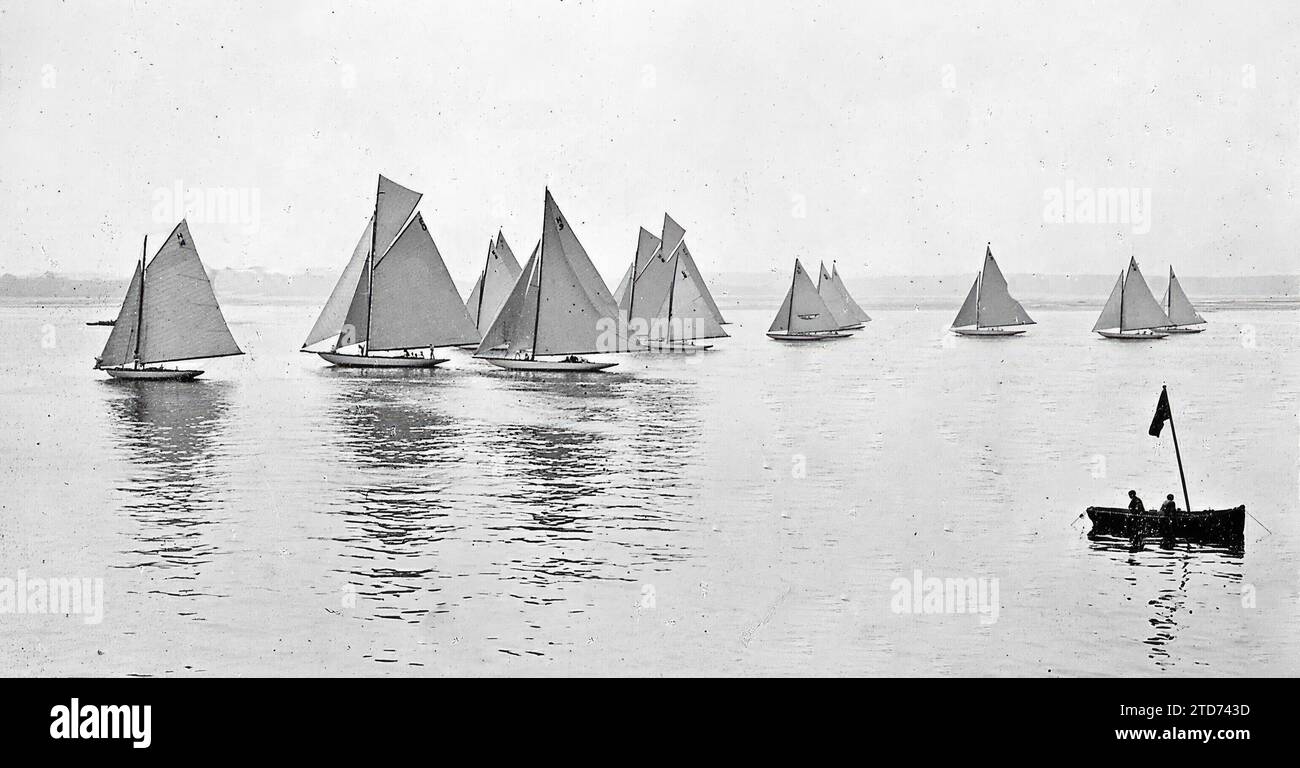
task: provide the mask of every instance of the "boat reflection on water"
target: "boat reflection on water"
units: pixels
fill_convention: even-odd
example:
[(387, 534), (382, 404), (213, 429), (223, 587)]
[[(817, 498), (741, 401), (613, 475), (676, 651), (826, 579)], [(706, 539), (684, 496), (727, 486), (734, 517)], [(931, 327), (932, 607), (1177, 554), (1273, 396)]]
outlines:
[(348, 480), (328, 510), (343, 517), (343, 530), (330, 538), (342, 547), (343, 566), (338, 570), (366, 608), (358, 613), (364, 620), (383, 619), (418, 622), (430, 609), (423, 601), (405, 601), (405, 596), (438, 591), (438, 546), (464, 527), (449, 512), (455, 496), (448, 493), (463, 462), (461, 429), (435, 405), (439, 400), (423, 376), (376, 376), (372, 371), (365, 377), (354, 377), (341, 390), (329, 416), (335, 425)]
[(1244, 545), (1234, 544), (1226, 546), (1151, 542), (1144, 548), (1134, 548), (1130, 540), (1124, 537), (1096, 536), (1090, 539), (1090, 550), (1109, 556), (1116, 564), (1136, 569), (1126, 581), (1129, 593), (1135, 601), (1148, 596), (1150, 635), (1142, 641), (1148, 646), (1148, 659), (1156, 666), (1163, 669), (1196, 664), (1200, 656), (1195, 648), (1189, 647), (1178, 653), (1178, 632), (1190, 614), (1216, 608), (1197, 597), (1225, 594), (1240, 595), (1243, 582)]
[(695, 486), (690, 470), (699, 463), (700, 433), (693, 388), (681, 382), (608, 376), (603, 386), (592, 386), (588, 380), (553, 382), (543, 390), (531, 382), (512, 381), (508, 386), (526, 400), (542, 398), (525, 412), (561, 413), (543, 423), (504, 424), (485, 435), (486, 449), (498, 471), (494, 533), (510, 544), (511, 559), (496, 564), (508, 571), (505, 575), (544, 588), (579, 579), (636, 580), (638, 568), (677, 561), (687, 554), (675, 532), (688, 523)]
[(131, 547), (123, 552), (126, 560), (115, 567), (134, 569), (159, 569), (166, 573), (158, 593), (179, 596), (202, 596), (203, 568), (222, 552), (211, 529), (223, 523), (221, 483), (216, 460), (221, 431), (230, 409), (230, 384), (213, 381), (179, 382), (133, 382), (107, 381), (109, 410), (116, 421), (117, 434), (114, 443), (131, 468), (125, 483), (116, 490), (127, 496), (123, 509), (138, 523)]

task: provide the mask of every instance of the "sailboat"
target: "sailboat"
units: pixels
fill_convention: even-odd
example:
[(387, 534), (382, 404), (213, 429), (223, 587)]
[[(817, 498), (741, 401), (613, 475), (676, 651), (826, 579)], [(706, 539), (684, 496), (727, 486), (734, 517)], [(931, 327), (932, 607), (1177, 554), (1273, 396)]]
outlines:
[(1160, 329), (1167, 333), (1192, 334), (1204, 331), (1204, 327), (1190, 327), (1194, 325), (1200, 325), (1206, 322), (1199, 314), (1191, 303), (1170, 266), (1169, 271), (1169, 283), (1162, 303), (1162, 307), (1173, 324)]
[[(372, 368), (428, 368), (447, 361), (436, 356), (435, 347), (477, 342), (480, 337), (420, 213), (411, 216), (423, 194), (406, 188), (380, 175), (378, 180), (375, 210), (343, 273), (301, 348), (337, 366)], [(310, 346), (331, 338), (330, 350), (310, 350)], [(417, 351), (427, 347), (428, 354)]]
[(662, 236), (658, 238), (641, 228), (636, 254), (620, 288), (617, 300), (620, 312), (625, 315), (632, 340), (641, 348), (663, 351), (691, 351), (709, 349), (712, 345), (695, 343), (699, 340), (728, 337), (722, 326), (726, 322), (702, 277), (685, 241), (685, 230), (665, 212)]
[[(475, 355), (496, 366), (511, 370), (558, 372), (594, 372), (612, 367), (618, 363), (591, 361), (577, 355), (619, 351), (626, 348), (625, 331), (618, 322), (618, 307), (601, 277), (548, 190), (544, 194), (544, 217), (540, 243), (524, 267), (510, 294), (485, 333)], [(542, 357), (565, 356), (558, 360)]]
[(827, 272), (823, 263), (819, 265), (819, 278), (817, 286), (818, 292), (837, 321), (841, 326), (840, 330), (859, 330), (871, 319), (856, 302), (849, 293), (840, 276), (834, 262), (831, 271)]
[(135, 271), (110, 335), (94, 367), (117, 379), (140, 380), (191, 380), (202, 374), (202, 370), (149, 367), (154, 364), (243, 354), (234, 340), (216, 299), (186, 222), (182, 220), (146, 266), (147, 236)]
[(767, 333), (770, 338), (782, 341), (812, 341), (847, 338), (853, 334), (844, 331), (821, 297), (798, 259), (796, 259), (791, 285), (781, 306)]
[(1035, 324), (1018, 301), (1011, 297), (1007, 283), (991, 252), (991, 245), (987, 245), (983, 268), (976, 278), (950, 330), (959, 335), (978, 337), (1001, 337), (1022, 334), (1026, 330), (1016, 327)]
[(1170, 326), (1170, 319), (1156, 301), (1138, 268), (1135, 258), (1131, 257), (1126, 273), (1121, 273), (1104, 308), (1093, 329), (1105, 338), (1124, 340), (1144, 340), (1164, 338), (1167, 334), (1159, 330)]
[[(488, 328), (505, 301), (522, 271), (512, 250), (499, 229), (495, 240), (490, 239), (484, 268), (474, 286), (466, 303), (466, 307), (480, 335)], [(459, 346), (465, 349), (476, 349), (479, 344), (475, 342)]]

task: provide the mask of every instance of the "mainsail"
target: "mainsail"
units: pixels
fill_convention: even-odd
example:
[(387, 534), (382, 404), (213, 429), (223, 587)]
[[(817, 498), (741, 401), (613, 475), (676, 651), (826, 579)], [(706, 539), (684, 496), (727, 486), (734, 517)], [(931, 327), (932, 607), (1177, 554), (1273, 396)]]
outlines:
[(505, 240), (503, 234), (499, 231), (495, 241), (490, 241), (485, 266), (466, 303), (466, 307), (477, 328), (481, 331), (487, 328), (505, 301), (522, 271), (511, 248)]
[(1123, 332), (1166, 327), (1172, 323), (1152, 294), (1137, 265), (1135, 258), (1131, 258), (1127, 271), (1121, 274), (1093, 330), (1118, 329)]
[(833, 261), (831, 275), (832, 283), (843, 296), (846, 302), (850, 318), (853, 323), (864, 323), (872, 320), (867, 314), (856, 302), (848, 291), (844, 284), (835, 264)]
[(840, 327), (845, 328), (867, 322), (871, 319), (851, 297), (839, 276), (837, 271), (827, 271), (823, 262), (819, 267), (818, 292)]
[(1124, 283), (1120, 329), (1124, 331), (1164, 327), (1171, 324), (1169, 319), (1154, 297), (1139, 270), (1135, 258), (1131, 258), (1129, 267)]
[(687, 340), (724, 337), (728, 335), (721, 327), (725, 322), (684, 240), (685, 230), (665, 212), (662, 237), (658, 238), (641, 228), (637, 253), (619, 301), (619, 311), (626, 315), (631, 332), (658, 341)]
[(417, 214), (374, 267), (369, 337), (365, 339), (368, 351), (408, 349), (425, 346), (433, 347), (478, 342), (479, 335), (457, 292), (451, 277), (421, 215)]
[(649, 335), (651, 339), (671, 341), (728, 337), (718, 320), (712, 300), (684, 240), (676, 250), (670, 288), (658, 313), (650, 322)]
[(1181, 286), (1171, 267), (1169, 273), (1169, 283), (1162, 304), (1174, 326), (1182, 326), (1200, 324), (1207, 322), (1199, 314), (1191, 303)]
[(242, 353), (232, 336), (215, 297), (210, 281), (199, 257), (186, 221), (182, 220), (143, 270), (137, 267), (121, 311), (98, 363), (99, 367), (117, 367), (136, 362), (144, 364), (238, 355)]
[(780, 308), (767, 333), (802, 333), (835, 331), (841, 328), (820, 295), (798, 259), (796, 259), (792, 283)]
[(982, 328), (1035, 324), (1021, 305), (1009, 293), (1008, 285), (991, 252), (991, 248), (986, 248), (986, 254), (980, 282), (977, 325)]
[(617, 323), (617, 305), (547, 189), (545, 193), (543, 231), (540, 246), (529, 260), (509, 296), (484, 336), (475, 354), (479, 356), (524, 354), (530, 356), (610, 352), (625, 349)]
[(334, 349), (365, 343), (365, 352), (477, 342), (478, 334), (420, 214), (410, 218), (422, 195), (379, 175), (375, 210), (345, 269), (302, 347), (334, 337)]
[(637, 247), (633, 262), (625, 274), (614, 295), (617, 304), (621, 312), (625, 314), (629, 311), (634, 292), (630, 288), (635, 279), (639, 279), (641, 273), (657, 253), (661, 240), (643, 227), (639, 230)]

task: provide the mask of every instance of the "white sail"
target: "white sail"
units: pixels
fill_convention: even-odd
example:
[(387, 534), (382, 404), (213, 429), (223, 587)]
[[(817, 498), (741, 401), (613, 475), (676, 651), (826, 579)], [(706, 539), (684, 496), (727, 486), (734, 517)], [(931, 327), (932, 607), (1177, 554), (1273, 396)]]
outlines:
[(989, 248), (986, 252), (979, 294), (978, 326), (984, 328), (1034, 324), (1022, 306), (1010, 296), (1008, 285)]
[(677, 251), (677, 258), (681, 261), (690, 263), (689, 272), (697, 282), (696, 289), (700, 295), (700, 300), (716, 324), (721, 325), (727, 323), (693, 259), (689, 252), (684, 238)]
[(841, 327), (819, 295), (816, 288), (802, 266), (800, 260), (796, 259), (792, 283), (783, 303), (768, 331), (770, 333), (797, 333), (835, 331)]
[(486, 330), (513, 288), (522, 270), (502, 233), (499, 232), (495, 241), (490, 243), (484, 270), (474, 288), (466, 306), (478, 329)]
[(367, 341), (367, 351), (406, 349), (477, 343), (480, 337), (421, 215), (417, 214), (375, 266), (369, 337)]
[(822, 261), (819, 265), (819, 276), (817, 284), (818, 293), (826, 304), (832, 315), (840, 327), (846, 327), (855, 323), (849, 319), (849, 309), (843, 298), (835, 288), (831, 275)]
[(672, 341), (728, 337), (714, 315), (707, 297), (708, 292), (684, 241), (678, 247), (673, 261), (677, 263), (672, 275), (674, 281), (662, 307), (655, 318), (651, 320), (650, 338)]
[(661, 250), (665, 260), (671, 259), (684, 239), (685, 229), (665, 212), (661, 238)]
[(603, 313), (613, 317), (617, 317), (617, 306), (607, 286), (560, 209), (547, 190), (545, 194), (547, 202), (546, 210), (552, 213), (546, 218), (555, 225), (557, 240), (570, 266), (593, 305)]
[(1174, 326), (1180, 326), (1200, 324), (1206, 322), (1198, 313), (1186, 295), (1173, 271), (1170, 266), (1169, 283), (1162, 304)]
[(480, 357), (489, 355), (512, 356), (521, 352), (532, 353), (534, 323), (539, 319), (536, 314), (537, 282), (536, 265), (540, 258), (540, 241), (523, 268), (512, 290), (486, 331), (474, 355)]
[(230, 332), (189, 232), (186, 221), (182, 220), (147, 266), (143, 278), (144, 312), (141, 324), (140, 359), (141, 363), (155, 363), (243, 354)]
[(979, 282), (981, 278), (977, 275), (951, 327), (956, 328), (973, 326), (977, 325)]
[[(642, 227), (638, 234), (638, 242), (634, 260), (615, 295), (615, 299), (621, 314), (626, 317), (629, 312), (634, 295), (638, 291), (630, 289), (633, 282), (638, 281), (646, 268), (656, 256), (661, 242), (660, 239)], [(653, 297), (647, 299), (643, 296), (643, 301), (638, 303), (638, 306), (646, 306), (653, 303)], [(648, 283), (644, 290), (649, 290)]]
[(641, 332), (660, 316), (666, 305), (675, 274), (672, 261), (664, 252), (661, 246), (647, 259), (626, 299), (630, 312), (629, 325), (637, 332)]
[(1154, 297), (1139, 270), (1135, 258), (1131, 258), (1124, 285), (1120, 329), (1124, 331), (1148, 329), (1170, 326), (1170, 320)]
[(141, 266), (138, 262), (124, 300), (104, 348), (97, 361), (96, 367), (120, 367), (133, 362), (135, 358), (140, 297), (142, 282)]
[(818, 292), (838, 324), (842, 328), (859, 324), (870, 320), (848, 293), (839, 277), (837, 272), (828, 272), (822, 262), (819, 267), (819, 277), (817, 285)]
[(625, 304), (628, 294), (628, 289), (631, 283), (632, 276), (635, 268), (635, 264), (630, 264), (617, 286), (613, 294), (616, 303), (623, 312), (626, 308)]
[(1123, 291), (1124, 274), (1121, 273), (1092, 331), (1106, 330), (1119, 328), (1121, 320), (1121, 311)]
[(833, 263), (831, 275), (831, 279), (837, 290), (843, 297), (847, 306), (851, 322), (855, 324), (868, 322), (872, 320), (867, 314), (857, 303), (848, 291), (835, 265)]
[(374, 220), (372, 216), (368, 221), (349, 261), (326, 302), (311, 331), (302, 346), (305, 348), (326, 339), (338, 336), (347, 316), (350, 305), (357, 289), (358, 281), (364, 277), (367, 264)]
[[(511, 294), (481, 342), (476, 355), (525, 353), (536, 356), (618, 351), (626, 348), (626, 340), (621, 337), (617, 321), (617, 306), (548, 190), (545, 195), (542, 243), (536, 258), (530, 260)], [(504, 353), (495, 348), (504, 346)]]
[(380, 175), (377, 190), (376, 206), (377, 222), (374, 233), (374, 241), (376, 258), (381, 257), (403, 229), (408, 219), (422, 197), (422, 193), (408, 189)]

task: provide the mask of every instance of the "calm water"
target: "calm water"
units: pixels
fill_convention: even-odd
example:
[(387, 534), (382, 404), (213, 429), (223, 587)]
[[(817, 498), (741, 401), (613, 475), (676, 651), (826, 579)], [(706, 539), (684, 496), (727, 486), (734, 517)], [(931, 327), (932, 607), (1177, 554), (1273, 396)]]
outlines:
[[(77, 615), (0, 615), (0, 673), (25, 675), (354, 674), (1300, 674), (1297, 381), (1300, 311), (1222, 306), (1203, 335), (1144, 344), (1108, 343), (1089, 333), (1096, 310), (1040, 310), (1031, 334), (1011, 340), (961, 340), (941, 333), (953, 311), (872, 310), (875, 321), (850, 341), (793, 347), (764, 339), (770, 311), (730, 310), (732, 337), (706, 356), (628, 355), (610, 375), (571, 378), (498, 372), (454, 350), (451, 363), (435, 372), (384, 374), (338, 371), (294, 350), (314, 318), (315, 306), (225, 306), (246, 357), (206, 362), (207, 376), (193, 384), (122, 384), (90, 369), (109, 329), (82, 324), (114, 313), (109, 307), (0, 305), (0, 443), (5, 487), (0, 510), (0, 576), (103, 578), (104, 621), (91, 626)], [(1245, 505), (1272, 533), (1248, 519), (1245, 552), (1144, 550), (1087, 540), (1086, 505), (1122, 505), (1131, 486), (1151, 505), (1179, 488), (1172, 443), (1145, 435), (1161, 383), (1169, 384), (1195, 506)], [(894, 579), (925, 576), (997, 579), (1000, 611), (991, 625), (968, 613), (908, 614), (891, 611)]]

